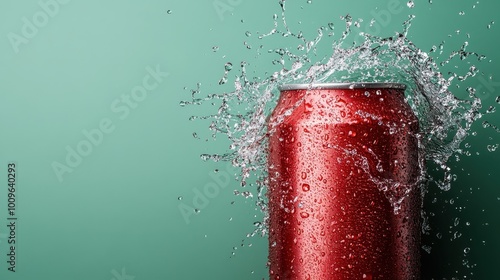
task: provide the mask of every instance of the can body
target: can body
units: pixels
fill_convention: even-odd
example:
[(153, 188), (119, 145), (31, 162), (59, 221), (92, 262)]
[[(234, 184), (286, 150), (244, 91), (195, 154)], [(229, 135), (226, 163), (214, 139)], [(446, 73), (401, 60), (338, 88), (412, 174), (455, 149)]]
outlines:
[(404, 101), (404, 88), (399, 84), (325, 84), (310, 89), (298, 87), (282, 88), (278, 103), (269, 120), (269, 156), (268, 161), (269, 183), (268, 197), (269, 215), (269, 259), (270, 279), (294, 280), (381, 279), (401, 280), (420, 279), (420, 224), (421, 194), (418, 185), (419, 168), (417, 132), (419, 123), (410, 108)]

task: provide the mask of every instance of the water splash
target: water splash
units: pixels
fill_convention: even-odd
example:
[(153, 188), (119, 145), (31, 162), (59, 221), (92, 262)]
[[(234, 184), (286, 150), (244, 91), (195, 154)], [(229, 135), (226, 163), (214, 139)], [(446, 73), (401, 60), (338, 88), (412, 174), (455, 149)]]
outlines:
[[(273, 15), (274, 24), (270, 31), (254, 37), (261, 41), (261, 47), (257, 49), (247, 48), (266, 62), (269, 57), (273, 71), (264, 73), (263, 77), (249, 75), (250, 62), (242, 61), (237, 68), (226, 64), (219, 84), (234, 84), (233, 91), (212, 93), (203, 95), (199, 86), (191, 92), (192, 100), (182, 102), (182, 106), (189, 105), (218, 104), (218, 110), (209, 116), (194, 116), (190, 119), (211, 119), (210, 129), (214, 137), (221, 135), (228, 138), (231, 143), (228, 153), (202, 156), (204, 160), (225, 160), (240, 168), (241, 172), (238, 176), (245, 191), (245, 197), (255, 197), (259, 208), (265, 213), (267, 207), (264, 193), (267, 186), (267, 117), (275, 106), (279, 93), (279, 86), (292, 83), (357, 82), (395, 82), (407, 84), (406, 100), (420, 121), (419, 147), (422, 162), (438, 167), (443, 174), (439, 177), (433, 177), (422, 171), (421, 181), (438, 186), (441, 190), (449, 190), (454, 177), (452, 170), (448, 164), (449, 157), (462, 155), (468, 151), (460, 148), (461, 143), (471, 132), (472, 125), (483, 116), (480, 112), (482, 105), (474, 88), (465, 86), (467, 80), (479, 74), (478, 66), (486, 57), (468, 50), (467, 40), (457, 51), (451, 51), (445, 59), (439, 63), (434, 60), (432, 55), (446, 55), (443, 41), (428, 52), (419, 49), (407, 36), (415, 16), (411, 15), (403, 23), (400, 31), (389, 37), (380, 37), (359, 31), (364, 23), (347, 15), (341, 17), (345, 25), (345, 30), (331, 42), (331, 55), (321, 58), (317, 55), (319, 43), (326, 37), (331, 38), (336, 27), (332, 22), (317, 29), (317, 34), (311, 41), (300, 31), (290, 29), (285, 16), (285, 1), (279, 1), (282, 16)], [(469, 61), (470, 67), (464, 71), (442, 73), (440, 69), (458, 61)], [(266, 40), (277, 37), (286, 38), (286, 46), (268, 48), (266, 53)], [(400, 191), (403, 195), (389, 197), (396, 209), (408, 191), (408, 187)], [(266, 234), (266, 220), (258, 223), (254, 232), (248, 235)], [(450, 88), (467, 94), (466, 98), (458, 99)], [(392, 184), (387, 182), (380, 182), (381, 187)], [(408, 5), (412, 9), (415, 3), (409, 0)], [(283, 118), (290, 114), (291, 110), (284, 113)], [(363, 166), (363, 159), (356, 160)], [(232, 78), (230, 73), (239, 72)], [(497, 146), (493, 146), (488, 150), (495, 150)]]

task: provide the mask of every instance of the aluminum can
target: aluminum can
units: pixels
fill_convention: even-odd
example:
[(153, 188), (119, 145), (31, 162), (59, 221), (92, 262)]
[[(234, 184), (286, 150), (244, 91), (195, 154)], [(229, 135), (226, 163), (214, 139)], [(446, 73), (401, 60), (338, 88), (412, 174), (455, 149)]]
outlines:
[(330, 83), (326, 84), (295, 84), (282, 86), (278, 103), (269, 119), (268, 127), (269, 145), (268, 168), (269, 189), (267, 193), (269, 216), (269, 267), (270, 279), (293, 280), (381, 279), (390, 280), (420, 279), (421, 189), (418, 182), (420, 171), (418, 144), (418, 121), (404, 97), (405, 85), (394, 83)]

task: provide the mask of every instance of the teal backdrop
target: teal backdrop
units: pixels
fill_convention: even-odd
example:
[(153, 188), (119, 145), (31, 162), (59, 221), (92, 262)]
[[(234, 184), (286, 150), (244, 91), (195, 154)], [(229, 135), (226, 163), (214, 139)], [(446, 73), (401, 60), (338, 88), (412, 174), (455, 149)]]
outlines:
[[(246, 237), (262, 218), (253, 201), (233, 194), (239, 187), (228, 164), (201, 161), (200, 154), (225, 152), (228, 146), (227, 138), (210, 139), (209, 121), (190, 121), (189, 116), (212, 114), (216, 108), (211, 106), (179, 106), (181, 101), (190, 99), (190, 93), (200, 82), (202, 93), (221, 92), (231, 88), (217, 85), (229, 60), (235, 65), (246, 59), (258, 73), (272, 67), (268, 60), (256, 58), (254, 50), (260, 44), (257, 36), (273, 29), (273, 15), (281, 12), (278, 1), (258, 0), (129, 1), (27, 0), (1, 0), (0, 5), (0, 183), (0, 280), (56, 280), (267, 279), (267, 240), (263, 237)], [(488, 58), (477, 64), (482, 73), (466, 82), (476, 87), (483, 102), (484, 117), (472, 129), (477, 135), (468, 137), (461, 147), (472, 154), (450, 162), (457, 176), (450, 191), (445, 192), (431, 186), (425, 204), (431, 230), (424, 236), (423, 279), (497, 279), (500, 262), (500, 221), (499, 150), (490, 153), (486, 146), (500, 143), (498, 133), (481, 125), (483, 120), (500, 127), (500, 113), (485, 114), (489, 106), (497, 107), (500, 94), (499, 41), (500, 34), (499, 1), (457, 1), (447, 0), (417, 1), (411, 10), (405, 1), (340, 1), (287, 1), (287, 18), (292, 28), (301, 29), (311, 40), (319, 27), (335, 22), (335, 39), (344, 30), (339, 17), (347, 14), (364, 20), (364, 27), (375, 18), (371, 31), (377, 35), (393, 35), (410, 14), (416, 15), (408, 37), (425, 52), (445, 40), (444, 55), (459, 48), (467, 40), (469, 50), (483, 54)], [(9, 210), (9, 180), (15, 172), (15, 208)], [(442, 70), (467, 69), (471, 62), (456, 59)], [(265, 44), (292, 48), (286, 39), (275, 36)], [(331, 37), (325, 36), (325, 43), (317, 55), (328, 54)], [(455, 95), (466, 96), (463, 86)], [(248, 51), (244, 41), (256, 47)], [(11, 250), (15, 252), (15, 263), (11, 262)], [(8, 243), (15, 239), (15, 250)]]

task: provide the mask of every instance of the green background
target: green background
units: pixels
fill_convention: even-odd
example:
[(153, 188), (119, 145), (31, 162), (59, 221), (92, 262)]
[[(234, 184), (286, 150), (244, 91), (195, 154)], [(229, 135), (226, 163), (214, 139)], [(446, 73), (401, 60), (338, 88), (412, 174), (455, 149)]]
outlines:
[[(254, 50), (246, 49), (243, 41), (259, 46), (258, 33), (266, 33), (273, 28), (272, 15), (281, 13), (277, 1), (260, 0), (180, 1), (57, 1), (57, 10), (43, 22), (43, 4), (49, 0), (1, 0), (0, 6), (0, 98), (0, 279), (16, 280), (49, 279), (128, 279), (145, 280), (168, 279), (267, 279), (267, 240), (261, 237), (246, 238), (261, 217), (252, 200), (232, 195), (238, 184), (235, 180), (227, 181), (226, 163), (201, 162), (199, 154), (224, 152), (229, 144), (223, 139), (204, 141), (210, 134), (207, 121), (188, 121), (189, 116), (215, 113), (215, 107), (179, 106), (179, 102), (190, 98), (189, 92), (200, 81), (202, 93), (221, 92), (231, 88), (218, 86), (226, 62), (248, 61), (258, 73), (272, 68), (270, 61), (256, 58)], [(432, 186), (425, 202), (431, 228), (423, 243), (431, 248), (431, 254), (423, 252), (423, 279), (492, 279), (498, 275), (500, 240), (500, 220), (499, 158), (497, 152), (488, 152), (485, 146), (499, 143), (498, 132), (480, 127), (483, 120), (500, 126), (500, 117), (497, 113), (485, 115), (473, 129), (478, 135), (467, 138), (472, 155), (450, 163), (458, 177), (450, 191), (444, 193)], [(410, 10), (404, 1), (302, 1), (287, 1), (287, 18), (291, 26), (301, 30), (312, 39), (318, 27), (336, 22), (336, 35), (343, 31), (339, 16), (350, 13), (354, 19), (363, 18), (365, 26), (375, 16), (378, 35), (393, 35), (410, 13), (416, 15), (409, 37), (424, 51), (446, 40), (444, 55), (459, 48), (466, 39), (469, 43), (468, 50), (487, 55), (487, 60), (477, 64), (484, 73), (468, 80), (470, 86), (481, 86), (478, 96), (483, 100), (483, 111), (490, 106), (498, 106), (494, 99), (500, 94), (498, 39), (500, 34), (498, 23), (487, 29), (489, 22), (498, 20), (498, 1), (421, 1)], [(6, 236), (7, 166), (9, 162), (17, 163), (17, 273), (7, 271), (6, 255), (8, 249)], [(86, 138), (81, 131), (97, 129), (102, 119), (109, 119), (114, 127), (70, 173), (65, 173), (60, 181), (52, 168), (53, 162), (65, 163), (67, 145), (74, 149)], [(147, 67), (159, 68), (168, 75), (124, 116), (110, 108), (115, 101), (123, 107), (122, 95), (128, 95), (149, 74)], [(17, 46), (8, 38), (14, 33), (22, 37), (24, 19), (43, 23)], [(213, 195), (201, 204), (200, 213), (181, 214), (180, 209), (192, 209), (197, 192), (212, 187)], [(292, 48), (285, 39), (277, 37), (265, 41), (266, 48), (273, 45)], [(449, 67), (464, 70), (470, 66), (467, 61), (454, 60)], [(389, 2), (400, 6), (402, 10), (386, 18)], [(325, 36), (325, 45), (318, 53), (328, 54), (330, 38)], [(457, 90), (457, 96), (465, 96), (463, 87)], [(192, 136), (197, 131), (201, 139)]]

